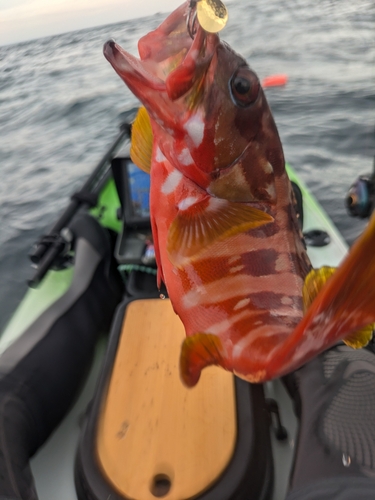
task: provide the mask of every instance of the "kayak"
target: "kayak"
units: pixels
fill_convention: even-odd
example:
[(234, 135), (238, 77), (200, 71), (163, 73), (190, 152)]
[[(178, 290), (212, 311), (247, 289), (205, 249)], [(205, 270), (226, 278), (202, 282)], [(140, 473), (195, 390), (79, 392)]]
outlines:
[[(174, 360), (183, 334), (164, 291), (156, 288), (156, 269), (148, 209), (149, 176), (135, 168), (129, 157), (131, 122), (136, 110), (131, 110), (116, 139), (79, 192), (72, 195), (70, 204), (48, 233), (37, 242), (30, 255), (36, 269), (28, 291), (0, 337), (0, 375), (6, 396), (13, 401), (0, 417), (1, 433), (10, 437), (1, 442), (0, 469), (7, 469), (3, 456), (10, 447), (14, 464), (13, 479), (23, 498), (46, 500), (117, 500), (134, 498), (148, 500), (160, 497), (170, 500), (193, 497), (203, 500), (282, 499), (285, 495), (297, 428), (290, 398), (279, 380), (253, 386), (213, 366), (198, 385), (198, 392), (181, 388)], [(294, 187), (299, 215), (310, 259), (314, 267), (337, 266), (347, 253), (347, 245), (335, 226), (292, 167), (286, 168)], [(5, 479), (0, 484), (0, 497), (12, 498), (13, 492)]]

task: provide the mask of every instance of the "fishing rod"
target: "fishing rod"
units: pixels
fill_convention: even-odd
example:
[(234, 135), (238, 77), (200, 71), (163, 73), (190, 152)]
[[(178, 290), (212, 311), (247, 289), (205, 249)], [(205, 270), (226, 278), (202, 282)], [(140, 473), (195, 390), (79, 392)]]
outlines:
[(137, 108), (133, 108), (127, 112), (124, 123), (120, 127), (120, 131), (118, 135), (107, 151), (98, 163), (89, 177), (84, 183), (80, 190), (71, 196), (70, 202), (59, 218), (47, 233), (41, 236), (33, 246), (29, 254), (29, 258), (36, 268), (34, 275), (27, 283), (29, 287), (36, 288), (41, 281), (60, 255), (67, 252), (70, 248), (73, 236), (67, 226), (79, 209), (85, 206), (91, 208), (96, 206), (102, 180), (105, 178), (109, 171), (112, 158), (126, 139), (130, 139), (131, 127), (131, 120), (134, 116)]

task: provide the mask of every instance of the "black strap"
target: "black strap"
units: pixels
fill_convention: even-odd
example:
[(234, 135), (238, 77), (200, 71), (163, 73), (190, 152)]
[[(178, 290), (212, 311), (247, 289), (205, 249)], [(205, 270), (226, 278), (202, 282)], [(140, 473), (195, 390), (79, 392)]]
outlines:
[(81, 190), (71, 195), (71, 200), (73, 200), (77, 201), (81, 203), (84, 203), (90, 206), (91, 208), (96, 206), (98, 201), (98, 197), (97, 194), (91, 192), (86, 190)]

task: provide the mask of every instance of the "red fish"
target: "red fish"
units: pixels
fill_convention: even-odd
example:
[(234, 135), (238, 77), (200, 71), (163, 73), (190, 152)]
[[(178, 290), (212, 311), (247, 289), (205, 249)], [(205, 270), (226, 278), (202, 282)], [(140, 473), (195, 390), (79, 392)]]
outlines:
[(313, 271), (307, 256), (294, 206), (293, 192), (285, 170), (283, 150), (275, 124), (258, 78), (246, 62), (215, 34), (206, 33), (199, 25), (193, 39), (185, 26), (190, 4), (186, 2), (169, 16), (159, 27), (139, 41), (140, 59), (133, 57), (112, 41), (105, 43), (104, 54), (118, 74), (144, 105), (133, 127), (132, 145), (134, 162), (151, 173), (151, 219), (160, 280), (165, 282), (173, 306), (185, 326), (187, 337), (182, 347), (180, 364), (182, 379), (189, 386), (196, 385), (203, 367), (216, 364), (251, 382), (260, 382), (285, 374), (343, 338), (355, 346), (367, 344), (373, 329), (358, 330), (375, 320), (375, 262), (372, 257), (375, 246), (375, 219), (344, 263), (332, 276), (330, 270)]

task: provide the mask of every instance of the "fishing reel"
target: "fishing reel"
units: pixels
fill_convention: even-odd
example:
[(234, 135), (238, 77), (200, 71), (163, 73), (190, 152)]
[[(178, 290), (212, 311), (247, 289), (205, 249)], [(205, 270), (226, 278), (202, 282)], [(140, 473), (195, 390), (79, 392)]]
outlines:
[(369, 218), (375, 207), (375, 157), (374, 155), (373, 172), (369, 175), (360, 175), (352, 185), (349, 190), (346, 197), (346, 206), (350, 215), (354, 217), (365, 218)]
[(352, 185), (349, 190), (346, 199), (346, 204), (349, 214), (354, 217), (365, 218), (370, 217), (375, 205), (375, 179), (373, 174), (372, 176), (360, 175)]

